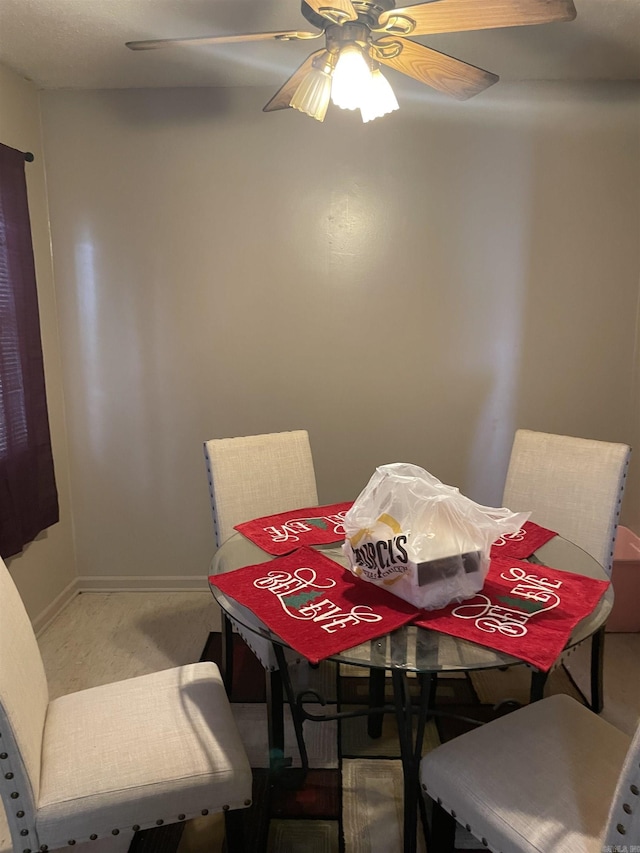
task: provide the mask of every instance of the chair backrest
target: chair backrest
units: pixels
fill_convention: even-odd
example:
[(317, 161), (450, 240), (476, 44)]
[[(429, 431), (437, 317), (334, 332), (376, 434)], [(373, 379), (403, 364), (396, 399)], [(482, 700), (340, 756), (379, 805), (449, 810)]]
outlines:
[(629, 851), (640, 841), (640, 720), (631, 743), (621, 771), (609, 813), (607, 828), (605, 835), (603, 851), (628, 849), (625, 845), (629, 845)]
[(514, 511), (531, 511), (531, 520), (556, 532), (581, 547), (595, 558), (610, 575), (612, 567), (614, 546), (630, 453), (629, 445), (518, 429), (513, 443), (503, 496), (503, 504)]
[(263, 516), (318, 505), (318, 499), (315, 474), (308, 433), (305, 429), (285, 432), (221, 439), (212, 439), (203, 443), (207, 467), (211, 502), (214, 519), (216, 542), (219, 546), (234, 533), (234, 525)]
[[(35, 823), (35, 805), (38, 801), (43, 733), (48, 704), (48, 687), (42, 659), (31, 623), (14, 582), (5, 564), (0, 559), (0, 791), (15, 850), (31, 849), (37, 838)], [(20, 835), (27, 829), (28, 835)]]

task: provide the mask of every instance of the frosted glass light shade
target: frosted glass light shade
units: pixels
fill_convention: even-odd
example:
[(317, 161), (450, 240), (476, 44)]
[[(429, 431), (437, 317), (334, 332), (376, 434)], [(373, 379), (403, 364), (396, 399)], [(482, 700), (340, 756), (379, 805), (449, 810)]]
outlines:
[(341, 51), (334, 72), (331, 93), (331, 99), (335, 105), (343, 109), (355, 110), (362, 106), (370, 85), (370, 72), (361, 50), (356, 44), (347, 44)]
[(291, 99), (290, 106), (322, 122), (325, 117), (329, 103), (332, 85), (331, 74), (322, 69), (312, 68), (302, 79)]
[(366, 96), (363, 101), (360, 107), (363, 122), (367, 122), (391, 112), (400, 109), (392, 87), (378, 68), (375, 68), (371, 73), (369, 85)]

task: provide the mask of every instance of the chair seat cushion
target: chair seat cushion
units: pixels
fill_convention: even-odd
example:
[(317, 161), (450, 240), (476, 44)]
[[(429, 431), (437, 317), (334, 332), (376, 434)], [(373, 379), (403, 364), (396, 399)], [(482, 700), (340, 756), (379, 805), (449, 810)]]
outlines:
[(40, 842), (52, 848), (71, 839), (82, 841), (94, 834), (100, 836), (135, 825), (144, 828), (160, 821), (169, 823), (198, 814), (206, 808), (209, 812), (245, 807), (251, 799), (252, 775), (216, 664), (200, 662), (85, 690), (58, 698), (49, 704), (43, 740), (42, 775), (36, 822)]
[(557, 695), (532, 704), (452, 740), (427, 754), (421, 762), (421, 783), (431, 797), (436, 799), (479, 839), (484, 839), (489, 849), (503, 853), (602, 853), (604, 833), (610, 805), (630, 741), (628, 737), (569, 696)]

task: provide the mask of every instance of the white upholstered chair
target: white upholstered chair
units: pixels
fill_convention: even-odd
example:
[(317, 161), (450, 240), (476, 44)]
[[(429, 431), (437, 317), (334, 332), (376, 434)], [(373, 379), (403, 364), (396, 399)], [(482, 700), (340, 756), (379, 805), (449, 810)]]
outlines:
[[(318, 505), (316, 479), (308, 433), (305, 429), (286, 432), (207, 440), (203, 445), (207, 468), (216, 544), (220, 545), (235, 533), (234, 525), (256, 518), (296, 509)], [(272, 644), (235, 621), (235, 627), (265, 668), (269, 722), (270, 756), (277, 761), (284, 747), (283, 708), (283, 687)], [(232, 688), (233, 670), (231, 623), (223, 613), (223, 677), (229, 694)], [(301, 660), (300, 656), (286, 649), (287, 663), (295, 663)]]
[[(611, 574), (615, 540), (631, 448), (625, 444), (571, 437), (521, 429), (516, 431), (503, 494), (503, 505), (514, 511), (531, 511), (531, 521), (553, 530), (576, 544), (596, 559), (609, 575)], [(591, 705), (598, 713), (602, 708), (602, 674), (604, 631), (603, 627), (592, 639), (591, 670)], [(538, 680), (544, 684), (544, 675), (538, 674)]]
[(640, 726), (632, 739), (567, 695), (555, 695), (520, 709), (443, 744), (423, 757), (420, 769), (420, 783), (433, 802), (430, 846), (434, 853), (448, 853), (453, 850), (456, 821), (462, 825), (488, 849), (500, 853), (598, 853), (605, 851), (630, 850), (640, 843)]
[(12, 578), (0, 560), (0, 791), (15, 853), (35, 853), (185, 820), (206, 813), (225, 812), (228, 850), (242, 850), (241, 810), (251, 804), (252, 774), (230, 707), (218, 668), (213, 663), (196, 663), (77, 692), (49, 701), (47, 681), (33, 628)]

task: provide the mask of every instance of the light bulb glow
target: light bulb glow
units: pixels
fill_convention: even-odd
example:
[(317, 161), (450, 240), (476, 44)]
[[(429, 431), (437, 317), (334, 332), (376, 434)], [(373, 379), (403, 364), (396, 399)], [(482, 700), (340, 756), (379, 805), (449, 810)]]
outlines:
[(335, 105), (343, 109), (355, 110), (361, 107), (371, 84), (370, 77), (370, 72), (361, 50), (356, 44), (347, 44), (341, 51), (334, 71), (331, 92), (331, 99)]
[(363, 122), (367, 122), (399, 109), (398, 102), (391, 86), (388, 81), (381, 72), (379, 68), (371, 70), (369, 85), (360, 107)]
[(322, 122), (325, 117), (329, 103), (332, 83), (331, 74), (323, 69), (314, 67), (303, 77), (291, 99), (290, 106)]

